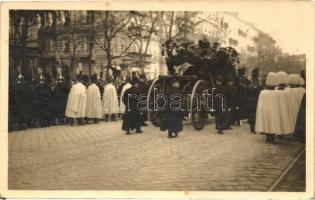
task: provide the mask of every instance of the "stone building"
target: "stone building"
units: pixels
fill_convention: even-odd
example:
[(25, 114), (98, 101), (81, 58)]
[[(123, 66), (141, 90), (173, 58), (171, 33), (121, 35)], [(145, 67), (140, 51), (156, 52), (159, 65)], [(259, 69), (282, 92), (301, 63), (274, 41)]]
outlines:
[[(108, 58), (106, 50), (102, 47), (106, 46), (105, 38), (106, 29), (105, 31), (104, 19), (105, 11), (88, 11), (40, 10), (29, 10), (25, 11), (17, 10), (12, 10), (10, 13), (10, 69), (14, 70), (17, 65), (21, 65), (24, 73), (29, 77), (33, 76), (37, 67), (42, 67), (53, 76), (56, 74), (56, 68), (60, 65), (64, 67), (64, 72), (69, 74), (73, 77), (80, 71), (85, 74), (89, 75), (96, 72), (100, 75), (104, 74), (108, 68), (117, 76), (122, 75), (121, 71), (128, 71), (131, 64), (134, 67), (140, 67), (135, 64), (138, 58), (136, 46), (132, 42), (133, 39), (120, 32), (126, 31), (130, 25), (126, 23), (122, 30), (116, 34), (110, 42), (110, 53), (112, 56), (111, 60), (112, 66), (108, 67)], [(158, 62), (159, 46), (159, 39), (153, 38), (149, 45), (146, 56), (144, 56), (148, 65), (152, 62)], [(129, 14), (129, 11), (110, 12), (111, 15), (124, 13)], [(158, 72), (152, 76), (152, 70), (146, 70), (149, 77), (156, 77)], [(139, 70), (141, 73), (145, 70)]]

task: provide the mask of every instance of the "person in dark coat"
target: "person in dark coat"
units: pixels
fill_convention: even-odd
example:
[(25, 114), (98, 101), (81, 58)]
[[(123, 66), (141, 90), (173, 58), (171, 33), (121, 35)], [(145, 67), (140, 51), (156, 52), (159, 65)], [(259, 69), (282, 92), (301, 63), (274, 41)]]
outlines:
[(258, 81), (259, 75), (259, 70), (260, 69), (256, 68), (252, 70), (251, 76), (252, 82), (247, 88), (246, 96), (245, 100), (246, 100), (247, 113), (247, 117), (250, 128), (251, 133), (255, 133), (256, 113), (259, 95), (262, 88), (261, 87), (259, 84), (259, 79)]
[(256, 113), (257, 106), (260, 90), (261, 90), (259, 86), (257, 85), (252, 85), (247, 88), (247, 96), (246, 100), (247, 110), (248, 113), (247, 114), (248, 122), (250, 126), (251, 133), (255, 133), (255, 129)]
[(306, 94), (304, 94), (299, 110), (299, 111), (296, 123), (295, 125), (294, 138), (295, 139), (303, 143), (305, 143), (306, 135), (305, 136), (306, 130), (306, 98)]
[(53, 90), (53, 103), (54, 113), (54, 117), (58, 120), (59, 124), (65, 124), (65, 113), (67, 102), (68, 95), (69, 93), (69, 89), (66, 84), (65, 79), (64, 77), (58, 77), (56, 81), (56, 85)]
[(44, 76), (40, 76), (38, 83), (35, 85), (34, 90), (33, 105), (36, 110), (35, 113), (36, 113), (35, 117), (37, 121), (39, 121), (40, 126), (42, 127), (46, 127), (50, 125), (50, 107), (47, 105), (52, 105), (52, 98), (53, 96), (51, 88), (47, 82), (46, 78)]
[(18, 130), (22, 130), (27, 128), (30, 127), (31, 123), (31, 117), (32, 109), (31, 111), (32, 93), (31, 88), (27, 83), (24, 78), (24, 77), (21, 73), (16, 80), (14, 87), (13, 93), (13, 97), (12, 101), (14, 108), (14, 120), (18, 125)]
[(229, 80), (227, 85), (228, 93), (228, 98), (226, 99), (230, 100), (227, 102), (227, 106), (232, 109), (231, 110), (230, 112), (228, 109), (227, 113), (229, 118), (228, 128), (229, 128), (236, 123), (238, 126), (239, 124), (240, 119), (239, 116), (239, 104), (240, 98), (237, 89), (234, 85), (233, 81), (231, 80)]
[[(142, 95), (148, 95), (148, 92), (149, 88), (147, 83), (146, 78), (143, 73), (139, 77), (139, 89)], [(147, 112), (141, 112), (142, 124), (142, 126), (147, 126), (146, 122), (148, 119), (148, 117)]]
[(161, 121), (160, 130), (165, 131), (163, 130), (168, 130), (168, 138), (173, 138), (178, 136), (179, 132), (183, 130), (183, 124), (182, 122), (184, 118), (183, 100), (183, 96), (181, 91), (180, 89), (180, 85), (178, 81), (174, 81), (171, 86), (171, 87), (167, 88), (165, 92), (165, 98), (167, 98), (166, 108), (164, 112), (163, 111), (163, 116)]
[(131, 130), (135, 129), (137, 134), (138, 133), (142, 133), (141, 126), (143, 121), (142, 121), (140, 109), (138, 107), (138, 98), (141, 93), (139, 89), (139, 79), (137, 78), (133, 78), (132, 83), (132, 87), (126, 90), (123, 96), (123, 103), (124, 103), (126, 107), (125, 109), (125, 113), (123, 117), (122, 130), (126, 131), (126, 134), (129, 135)]
[(213, 93), (214, 97), (213, 96), (214, 104), (213, 102), (215, 113), (215, 123), (218, 134), (223, 134), (223, 130), (225, 130), (229, 128), (229, 114), (228, 112), (232, 109), (228, 107), (229, 97), (229, 93), (228, 95), (229, 90), (228, 86), (224, 84), (222, 75), (217, 75), (216, 80), (216, 86)]

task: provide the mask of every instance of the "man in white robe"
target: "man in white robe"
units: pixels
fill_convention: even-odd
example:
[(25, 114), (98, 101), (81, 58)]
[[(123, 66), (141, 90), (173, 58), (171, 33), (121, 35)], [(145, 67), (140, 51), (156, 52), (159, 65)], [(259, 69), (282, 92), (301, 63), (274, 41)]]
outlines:
[(74, 122), (74, 119), (77, 119), (78, 125), (84, 125), (84, 123), (83, 119), (85, 118), (86, 108), (87, 99), (86, 92), (86, 86), (82, 83), (86, 83), (87, 76), (85, 75), (81, 75), (81, 76), (77, 78), (79, 79), (77, 83), (73, 85), (70, 91), (68, 98), (65, 114), (65, 116), (69, 118), (70, 120), (70, 125), (72, 126)]
[(86, 113), (87, 123), (89, 120), (93, 120), (95, 122), (93, 123), (98, 123), (98, 119), (102, 119), (102, 104), (100, 91), (98, 86), (96, 85), (97, 81), (97, 76), (96, 74), (91, 76), (91, 85), (88, 87), (87, 92), (87, 98)]
[(279, 112), (278, 97), (278, 93), (275, 89), (276, 86), (278, 86), (278, 78), (276, 73), (272, 72), (270, 72), (267, 77), (266, 82), (267, 87), (263, 90), (260, 93), (257, 106), (256, 117), (255, 132), (266, 134), (266, 142), (270, 143), (274, 143), (274, 138), (275, 134), (277, 134), (281, 133), (280, 118)]
[(105, 118), (105, 121), (109, 121), (109, 119), (115, 121), (116, 117), (117, 114), (119, 113), (118, 98), (116, 89), (113, 83), (113, 79), (109, 80), (107, 85), (104, 88), (104, 92), (102, 100), (103, 110), (103, 114)]
[(292, 103), (294, 100), (289, 88), (287, 87), (289, 83), (289, 78), (287, 73), (283, 72), (278, 72), (277, 74), (279, 82), (279, 87), (277, 87), (279, 106), (280, 115), (281, 131), (281, 132), (277, 134), (281, 136), (279, 137), (282, 138), (282, 135), (288, 134), (292, 134), (294, 131), (295, 122), (293, 116), (293, 112), (294, 114)]

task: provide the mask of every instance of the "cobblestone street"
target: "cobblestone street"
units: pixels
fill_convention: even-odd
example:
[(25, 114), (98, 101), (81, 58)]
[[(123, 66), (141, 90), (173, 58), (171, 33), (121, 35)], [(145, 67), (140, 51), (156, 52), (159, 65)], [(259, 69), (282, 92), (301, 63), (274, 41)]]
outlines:
[[(175, 139), (167, 139), (167, 132), (160, 132), (158, 128), (151, 125), (143, 128), (145, 133), (126, 135), (120, 130), (122, 121), (83, 126), (57, 126), (9, 133), (9, 189), (35, 189), (48, 190), (52, 189), (83, 190), (188, 190), (221, 191), (267, 191), (296, 156), (304, 146), (299, 143), (291, 142), (280, 145), (266, 144), (262, 135), (250, 134), (248, 124), (236, 127), (222, 135), (216, 134), (212, 123), (197, 133), (190, 124), (185, 124), (183, 132)], [(281, 190), (290, 191), (290, 187), (282, 187)], [(300, 189), (306, 186), (301, 184)]]

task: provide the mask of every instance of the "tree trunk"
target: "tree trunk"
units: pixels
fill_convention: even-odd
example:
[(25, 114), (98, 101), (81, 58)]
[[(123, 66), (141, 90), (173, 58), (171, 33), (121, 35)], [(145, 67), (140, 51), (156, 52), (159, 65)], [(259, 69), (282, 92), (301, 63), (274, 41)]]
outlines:
[(171, 20), (169, 30), (169, 35), (168, 39), (171, 40), (172, 36), (172, 31), (174, 20), (174, 11), (172, 11), (171, 18)]

